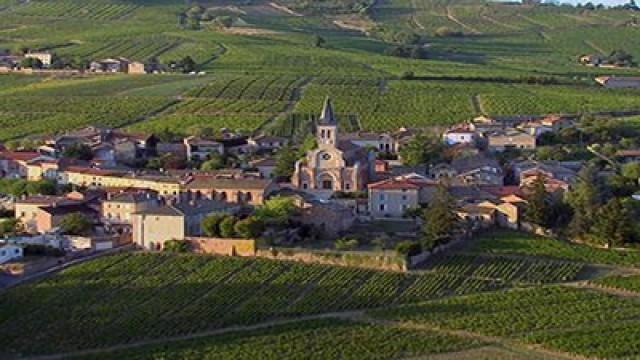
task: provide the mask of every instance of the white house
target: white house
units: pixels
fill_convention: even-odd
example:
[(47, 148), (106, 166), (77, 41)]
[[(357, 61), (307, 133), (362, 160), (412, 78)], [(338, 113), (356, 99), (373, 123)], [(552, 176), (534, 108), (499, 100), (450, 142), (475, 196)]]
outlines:
[(184, 139), (184, 146), (185, 144), (187, 158), (190, 160), (203, 160), (207, 158), (210, 154), (214, 153), (223, 154), (224, 152), (224, 146), (222, 143), (212, 140), (203, 139), (193, 136), (191, 136)]
[(465, 123), (463, 124), (457, 125), (447, 130), (443, 135), (444, 140), (447, 145), (464, 144), (474, 144), (476, 140), (476, 133), (474, 125)]
[(23, 258), (23, 251), (22, 247), (16, 245), (10, 244), (0, 244), (0, 264), (3, 264), (15, 259)]

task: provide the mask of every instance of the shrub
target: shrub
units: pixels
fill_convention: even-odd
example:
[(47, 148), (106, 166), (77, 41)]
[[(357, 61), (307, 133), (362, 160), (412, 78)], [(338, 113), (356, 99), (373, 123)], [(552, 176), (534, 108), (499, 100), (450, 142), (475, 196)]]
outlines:
[(182, 240), (173, 239), (165, 242), (163, 247), (163, 251), (167, 252), (178, 253), (186, 253), (190, 251), (190, 243), (186, 241)]
[(86, 216), (80, 213), (71, 213), (63, 217), (60, 223), (60, 227), (63, 232), (67, 234), (76, 235), (86, 235), (90, 233), (92, 229), (92, 223), (90, 219)]
[(231, 238), (235, 236), (236, 235), (235, 230), (235, 225), (237, 220), (236, 218), (231, 216), (227, 216), (220, 222), (219, 226), (220, 236), (224, 238)]
[(396, 252), (403, 255), (408, 256), (414, 256), (421, 253), (422, 252), (422, 248), (420, 244), (416, 242), (408, 240), (406, 240), (398, 243), (395, 248)]
[(359, 241), (357, 239), (341, 238), (335, 241), (334, 245), (337, 250), (352, 250), (356, 249), (359, 245)]
[(202, 227), (204, 232), (207, 236), (214, 237), (220, 237), (220, 223), (226, 218), (230, 216), (228, 214), (220, 213), (215, 213), (206, 217), (202, 222)]
[(249, 217), (242, 220), (237, 221), (234, 226), (234, 230), (236, 234), (240, 237), (245, 238), (255, 238), (261, 235), (263, 229), (263, 225), (261, 221), (254, 217)]

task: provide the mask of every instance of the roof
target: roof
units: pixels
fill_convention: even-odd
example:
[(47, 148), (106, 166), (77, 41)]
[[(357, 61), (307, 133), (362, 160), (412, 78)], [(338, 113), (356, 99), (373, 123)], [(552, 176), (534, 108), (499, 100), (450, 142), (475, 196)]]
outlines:
[(97, 213), (95, 210), (83, 203), (79, 203), (59, 204), (57, 203), (52, 205), (39, 208), (43, 211), (55, 216), (62, 216), (73, 213), (78, 213), (87, 214), (94, 217)]
[(192, 200), (194, 201), (183, 200), (153, 208), (143, 210), (135, 213), (138, 214), (164, 216), (188, 216), (204, 214), (209, 214), (218, 211), (226, 211), (230, 209), (237, 208), (238, 206), (220, 201), (205, 199)]
[(413, 189), (418, 190), (425, 187), (437, 185), (437, 182), (424, 178), (409, 178), (398, 177), (384, 180), (374, 183), (368, 185), (368, 189), (385, 190), (392, 190)]
[(325, 99), (320, 117), (318, 121), (318, 124), (325, 125), (334, 125), (337, 123), (335, 117), (330, 98), (327, 96)]
[(19, 161), (29, 161), (41, 156), (42, 155), (37, 152), (15, 151), (4, 151), (0, 153), (0, 158), (8, 160)]
[(16, 204), (31, 204), (48, 205), (52, 204), (58, 202), (70, 201), (64, 197), (60, 196), (40, 195), (32, 195), (30, 196), (16, 199)]
[(465, 124), (459, 124), (451, 127), (447, 130), (446, 130), (445, 134), (454, 133), (476, 133), (473, 129), (473, 125), (468, 123), (463, 123)]
[(137, 192), (123, 192), (111, 195), (111, 197), (104, 201), (118, 202), (131, 203), (135, 203), (142, 202), (146, 200), (155, 198), (155, 194), (151, 192), (144, 192), (141, 191)]
[(121, 171), (117, 171), (105, 169), (92, 168), (88, 167), (72, 166), (68, 166), (64, 171), (66, 172), (79, 173), (91, 175), (102, 176), (122, 176), (126, 174), (125, 172)]
[(270, 166), (276, 166), (277, 161), (273, 158), (262, 158), (264, 159), (260, 159), (252, 161), (250, 164), (255, 167)]
[(472, 214), (485, 214), (489, 215), (494, 213), (496, 211), (495, 208), (490, 208), (485, 206), (481, 206), (476, 204), (467, 204), (458, 210), (458, 212), (462, 212)]
[(500, 197), (508, 196), (512, 195), (523, 196), (523, 193), (519, 186), (482, 186), (481, 189), (493, 195)]
[(640, 157), (640, 149), (629, 149), (627, 150), (620, 150), (615, 153), (615, 156), (622, 157)]
[(212, 145), (216, 146), (221, 145), (223, 144), (219, 142), (214, 140), (206, 139), (194, 136), (190, 136), (184, 139), (185, 143), (195, 145)]
[(477, 155), (455, 159), (451, 162), (451, 166), (458, 174), (462, 174), (470, 171), (484, 168), (488, 168), (497, 169), (500, 174), (502, 169), (498, 161), (494, 158), (488, 157), (481, 154)]
[(213, 176), (194, 176), (186, 185), (186, 189), (217, 189), (215, 188), (224, 189), (254, 189), (263, 190), (273, 183), (272, 181), (267, 179), (253, 178), (221, 178)]

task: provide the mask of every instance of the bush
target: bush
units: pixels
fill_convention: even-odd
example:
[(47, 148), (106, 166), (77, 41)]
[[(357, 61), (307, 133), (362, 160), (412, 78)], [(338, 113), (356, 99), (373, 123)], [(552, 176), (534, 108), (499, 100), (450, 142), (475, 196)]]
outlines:
[(359, 241), (357, 239), (341, 238), (335, 241), (334, 245), (337, 250), (352, 250), (356, 249), (359, 245)]
[(234, 226), (234, 230), (237, 236), (244, 238), (256, 238), (260, 236), (263, 230), (263, 224), (259, 220), (254, 217), (250, 217), (236, 222)]
[(406, 240), (398, 243), (395, 248), (396, 252), (403, 255), (408, 256), (414, 256), (421, 253), (422, 252), (422, 248), (420, 244), (416, 242), (408, 240)]
[(236, 218), (231, 216), (227, 216), (221, 221), (219, 225), (220, 237), (227, 238), (231, 238), (235, 236), (236, 234), (235, 229), (235, 225), (237, 220)]
[(163, 251), (167, 252), (178, 253), (186, 253), (190, 251), (190, 243), (186, 241), (182, 240), (173, 239), (165, 242), (163, 247)]
[(204, 232), (207, 236), (214, 237), (220, 237), (220, 223), (226, 218), (230, 216), (230, 215), (222, 213), (215, 213), (206, 217), (202, 222), (202, 227)]
[(86, 235), (90, 233), (92, 229), (92, 223), (90, 219), (84, 215), (80, 213), (71, 213), (63, 217), (60, 223), (60, 227), (63, 232), (67, 234), (76, 235)]

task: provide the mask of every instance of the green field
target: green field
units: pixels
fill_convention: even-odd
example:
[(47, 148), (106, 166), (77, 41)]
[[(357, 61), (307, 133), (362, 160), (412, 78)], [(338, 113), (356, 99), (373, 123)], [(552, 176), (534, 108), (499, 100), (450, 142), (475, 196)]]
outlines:
[(406, 358), (431, 355), (439, 353), (464, 350), (479, 347), (482, 343), (453, 336), (440, 334), (432, 331), (418, 330), (354, 323), (342, 320), (331, 319), (327, 320), (304, 321), (296, 324), (276, 326), (261, 330), (239, 333), (231, 333), (220, 336), (156, 346), (139, 347), (133, 350), (119, 351), (98, 356), (92, 355), (86, 359), (131, 359), (148, 358), (183, 359), (187, 358), (198, 359), (284, 359), (362, 359), (366, 360), (398, 358)]
[(640, 276), (636, 275), (626, 276), (618, 275), (620, 276), (612, 276), (606, 277), (592, 281), (591, 283), (605, 288), (610, 288), (618, 290), (640, 293)]
[(640, 306), (637, 298), (624, 298), (593, 291), (554, 287), (538, 288), (474, 295), (435, 301), (421, 305), (402, 307), (395, 310), (377, 312), (372, 315), (390, 320), (435, 326), (446, 329), (471, 331), (476, 333), (507, 338), (526, 343), (540, 345), (546, 348), (582, 356), (612, 359), (637, 356), (640, 351), (640, 344), (637, 340), (640, 335)]

